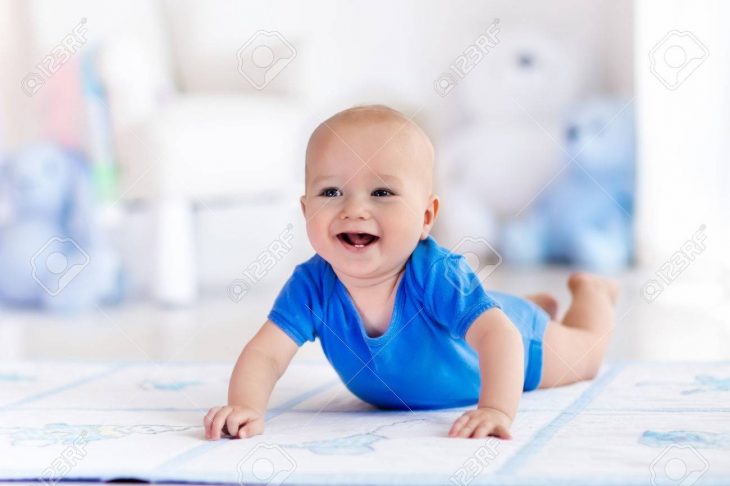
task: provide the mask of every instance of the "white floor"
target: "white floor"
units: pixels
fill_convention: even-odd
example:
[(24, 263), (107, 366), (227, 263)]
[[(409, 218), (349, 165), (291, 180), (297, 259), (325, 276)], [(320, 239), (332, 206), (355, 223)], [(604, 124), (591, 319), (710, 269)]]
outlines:
[[(78, 316), (56, 316), (26, 311), (0, 310), (0, 359), (77, 359), (88, 360), (220, 361), (233, 363), (243, 345), (264, 320), (281, 282), (264, 282), (236, 303), (228, 300), (224, 287), (218, 292), (210, 292), (198, 305), (177, 309), (166, 309), (151, 303), (138, 302), (115, 308), (96, 309)], [(647, 303), (640, 291), (650, 273), (634, 270), (620, 276), (622, 291), (618, 308), (617, 327), (609, 353), (609, 359), (654, 359), (689, 360), (730, 359), (730, 300), (715, 289), (679, 277), (654, 300)], [(569, 297), (565, 284), (569, 270), (564, 268), (525, 270), (508, 269), (502, 266), (487, 280), (487, 287), (520, 294), (545, 291), (555, 292), (565, 310)], [(310, 358), (322, 355), (318, 343), (305, 345), (298, 355)]]
[(268, 407), (264, 434), (250, 439), (205, 441), (201, 417), (208, 407), (225, 400), (229, 369), (228, 364), (174, 363), (96, 363), (47, 361), (43, 362), (0, 362), (0, 480), (39, 478), (48, 486), (59, 479), (114, 480), (127, 477), (150, 482), (201, 481), (220, 484), (441, 485), (492, 485), (639, 486), (669, 484), (729, 485), (730, 478), (730, 409), (721, 405), (727, 403), (730, 362), (667, 363), (641, 362), (608, 363), (596, 379), (567, 386), (527, 393), (523, 396), (508, 441), (447, 438), (449, 428), (465, 409), (381, 411), (372, 409), (350, 393), (327, 363), (309, 361), (292, 364), (276, 386)]

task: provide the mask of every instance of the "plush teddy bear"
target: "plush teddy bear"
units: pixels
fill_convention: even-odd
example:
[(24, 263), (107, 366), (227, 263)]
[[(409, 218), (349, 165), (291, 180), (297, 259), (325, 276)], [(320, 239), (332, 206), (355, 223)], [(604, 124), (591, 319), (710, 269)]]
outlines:
[(495, 21), (493, 31), (495, 45), (478, 56), (478, 61), (448, 95), (450, 102), (438, 118), (442, 124), (438, 141), (437, 190), (442, 197), (441, 214), (434, 230), (441, 243), (454, 249), (462, 238), (482, 238), (496, 247), (500, 236), (499, 221), (518, 212), (560, 166), (561, 152), (554, 142), (561, 134), (561, 110), (584, 89), (587, 77), (574, 46), (535, 26), (503, 29), (501, 21)]
[(8, 200), (10, 215), (7, 222), (0, 226), (0, 302), (12, 305), (51, 309), (61, 311), (78, 311), (91, 308), (95, 305), (118, 302), (123, 297), (125, 285), (120, 261), (112, 249), (104, 244), (103, 237), (94, 221), (92, 184), (88, 167), (82, 158), (70, 151), (50, 144), (43, 144), (23, 150), (0, 166), (0, 185)]
[(607, 99), (596, 99), (579, 106), (569, 114), (565, 130), (566, 167), (533, 204), (528, 213), (521, 218), (505, 224), (501, 237), (501, 252), (505, 261), (513, 264), (566, 263), (597, 271), (609, 272), (626, 266), (631, 262), (633, 251), (632, 225), (634, 210), (634, 166), (635, 154), (633, 110), (626, 101)]

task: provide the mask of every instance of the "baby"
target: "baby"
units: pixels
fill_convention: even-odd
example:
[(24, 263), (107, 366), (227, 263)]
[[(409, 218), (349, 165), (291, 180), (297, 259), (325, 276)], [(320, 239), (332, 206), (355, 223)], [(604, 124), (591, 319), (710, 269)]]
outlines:
[(454, 422), (447, 435), (460, 438), (509, 437), (522, 391), (554, 387), (593, 378), (599, 370), (612, 329), (617, 288), (613, 281), (585, 273), (572, 274), (568, 282), (573, 302), (561, 322), (557, 318), (557, 300), (546, 293), (524, 298), (485, 290), (463, 257), (440, 246), (429, 234), (439, 212), (439, 198), (432, 193), (434, 149), (425, 132), (402, 114), (385, 106), (364, 106), (341, 111), (318, 126), (311, 136), (306, 152), (305, 193), (301, 198), (308, 236), (317, 254), (296, 268), (276, 300), (266, 322), (243, 350), (231, 375), (227, 406), (212, 408), (204, 418), (206, 438), (216, 440), (223, 434), (241, 438), (262, 434), (266, 408), (272, 390), (302, 343), (319, 338), (325, 354), (348, 389), (361, 399), (379, 408), (415, 410), (477, 405)]

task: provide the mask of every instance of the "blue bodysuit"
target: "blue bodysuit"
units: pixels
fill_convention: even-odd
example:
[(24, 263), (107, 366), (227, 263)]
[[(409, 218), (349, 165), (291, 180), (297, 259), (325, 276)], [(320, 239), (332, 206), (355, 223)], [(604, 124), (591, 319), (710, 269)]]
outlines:
[(299, 345), (318, 337), (325, 355), (349, 390), (361, 399), (380, 408), (399, 409), (429, 409), (467, 406), (478, 402), (481, 378), (477, 353), (466, 342), (465, 335), (469, 327), (480, 314), (494, 307), (501, 308), (521, 332), (525, 351), (525, 377), (523, 389), (527, 391), (538, 387), (542, 370), (542, 339), (549, 317), (541, 308), (522, 298), (498, 292), (486, 292), (464, 258), (438, 245), (432, 237), (420, 241), (408, 260), (396, 294), (390, 325), (382, 336), (368, 336), (348, 291), (337, 277), (329, 263), (317, 255), (297, 266), (278, 296), (268, 317)]

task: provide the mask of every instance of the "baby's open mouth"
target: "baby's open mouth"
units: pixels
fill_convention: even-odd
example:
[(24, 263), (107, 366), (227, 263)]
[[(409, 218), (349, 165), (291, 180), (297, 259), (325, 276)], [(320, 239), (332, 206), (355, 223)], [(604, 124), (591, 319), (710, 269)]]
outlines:
[(348, 245), (354, 246), (356, 248), (363, 248), (373, 243), (379, 239), (379, 237), (371, 234), (365, 233), (339, 233), (336, 237), (343, 242)]

